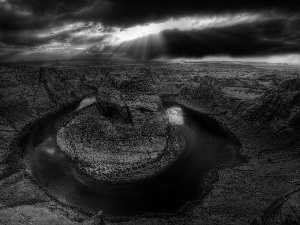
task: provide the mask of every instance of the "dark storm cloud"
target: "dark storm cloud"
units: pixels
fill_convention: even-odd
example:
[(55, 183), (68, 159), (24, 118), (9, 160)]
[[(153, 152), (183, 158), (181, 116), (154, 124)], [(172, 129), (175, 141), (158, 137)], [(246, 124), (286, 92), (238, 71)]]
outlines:
[(26, 47), (30, 48), (32, 47), (36, 47), (47, 44), (51, 41), (65, 41), (69, 36), (69, 34), (65, 33), (58, 36), (45, 37), (41, 38), (31, 34), (30, 31), (23, 31), (18, 33), (14, 32), (7, 32), (0, 40), (4, 43), (10, 46), (19, 47)]
[(116, 47), (106, 49), (106, 50), (121, 53), (125, 53), (132, 57), (149, 59), (162, 56), (175, 57), (202, 57), (208, 55), (253, 56), (292, 53), (300, 53), (300, 16), (295, 16), (290, 18), (276, 18), (260, 21), (254, 23), (242, 24), (231, 26), (215, 28), (209, 28), (202, 30), (181, 31), (179, 30), (165, 30), (159, 34), (159, 42), (157, 35), (152, 35), (123, 43)]
[(0, 29), (6, 30), (13, 29), (28, 29), (39, 28), (43, 26), (48, 26), (53, 23), (60, 24), (66, 21), (98, 21), (110, 26), (127, 27), (142, 23), (165, 19), (165, 18), (183, 16), (195, 14), (205, 14), (232, 13), (248, 11), (278, 10), (285, 13), (299, 13), (300, 7), (300, 0), (282, 1), (240, 0), (207, 0), (203, 1), (195, 0), (176, 1), (166, 0), (150, 0), (146, 1), (136, 0), (67, 0), (46, 0), (42, 1), (38, 0), (8, 0), (0, 2), (3, 7), (0, 7)]
[[(201, 56), (207, 54), (223, 54), (240, 55), (290, 51), (295, 52), (294, 48), (299, 40), (299, 22), (298, 15), (300, 11), (300, 0), (282, 1), (240, 0), (207, 0), (203, 1), (195, 0), (176, 1), (166, 0), (150, 0), (144, 1), (136, 0), (29, 0), (0, 0), (0, 48), (7, 46), (11, 48), (36, 48), (56, 42), (72, 46), (83, 45), (89, 46), (103, 44), (115, 32), (114, 27), (127, 28), (137, 25), (187, 16), (199, 15), (212, 16), (225, 14), (248, 13), (273, 13), (275, 19), (280, 15), (279, 19), (266, 23), (252, 24), (241, 24), (236, 26), (189, 31), (171, 30), (162, 32), (161, 36), (166, 46), (160, 49), (152, 47), (158, 44), (154, 41), (140, 41), (139, 46), (133, 41), (118, 47), (118, 51), (126, 49), (126, 53), (137, 56), (138, 52), (131, 50), (142, 48), (148, 50), (142, 54), (149, 58), (165, 54), (172, 56), (184, 55), (189, 56)], [(100, 23), (104, 26), (100, 30), (91, 31), (94, 35), (86, 35), (85, 31)], [(67, 25), (81, 23), (78, 28), (56, 31)], [(73, 35), (80, 30), (83, 35)], [(204, 39), (210, 39), (211, 43), (206, 43)]]
[(36, 47), (49, 44), (51, 42), (63, 43), (67, 43), (70, 45), (93, 44), (101, 42), (110, 36), (106, 34), (107, 35), (89, 36), (73, 36), (74, 33), (82, 31), (90, 27), (88, 26), (81, 27), (56, 33), (52, 33), (45, 30), (39, 33), (45, 32), (48, 35), (41, 35), (43, 36), (38, 35), (33, 31), (28, 31), (24, 30), (18, 31), (12, 32), (14, 31), (6, 31), (4, 35), (0, 36), (0, 42), (4, 43), (11, 46), (18, 47)]
[(171, 0), (147, 0), (149, 1), (131, 0), (126, 1), (118, 0), (110, 0), (112, 5), (109, 9), (110, 13), (100, 19), (108, 24), (126, 27), (142, 23), (161, 20), (165, 18), (171, 17), (188, 16), (198, 14), (203, 14), (207, 15), (211, 14), (230, 13), (237, 13), (247, 11), (255, 12), (256, 11), (273, 10), (288, 13), (299, 13), (300, 7), (300, 0), (281, 1), (243, 0), (194, 0), (175, 1)]

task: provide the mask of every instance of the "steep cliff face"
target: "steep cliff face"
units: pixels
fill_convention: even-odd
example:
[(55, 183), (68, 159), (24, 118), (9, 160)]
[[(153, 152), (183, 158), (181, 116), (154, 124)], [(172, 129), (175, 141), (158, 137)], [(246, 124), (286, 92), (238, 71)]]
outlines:
[(97, 101), (97, 105), (100, 112), (102, 114), (106, 117), (111, 118), (115, 118), (115, 119), (119, 118), (125, 120), (129, 120), (129, 116), (127, 111), (127, 107), (125, 103), (123, 98), (124, 98), (122, 93), (110, 85), (106, 84), (98, 88), (98, 91), (96, 99)]

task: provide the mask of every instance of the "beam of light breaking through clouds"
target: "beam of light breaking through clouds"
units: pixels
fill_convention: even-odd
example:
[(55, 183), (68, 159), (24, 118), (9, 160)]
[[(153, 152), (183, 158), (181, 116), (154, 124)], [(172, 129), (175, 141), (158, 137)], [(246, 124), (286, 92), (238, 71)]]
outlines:
[(164, 56), (167, 58), (201, 58), (205, 56), (226, 56), (237, 58), (250, 56), (263, 58), (272, 55), (276, 55), (277, 61), (281, 58), (283, 62), (294, 62), (294, 60), (288, 60), (287, 55), (300, 53), (300, 16), (287, 17), (287, 15), (270, 12), (262, 12), (260, 13), (254, 13), (228, 14), (205, 17), (187, 17), (167, 20), (163, 22), (143, 25), (121, 30), (112, 35), (114, 38), (110, 48), (105, 49), (115, 53), (124, 53), (134, 58), (141, 59), (152, 59)]
[[(242, 4), (238, 2), (220, 2), (213, 0), (187, 4), (183, 3), (173, 4), (164, 2), (160, 5), (153, 2), (128, 2), (113, 0), (98, 1), (90, 0), (84, 2), (76, 0), (71, 2), (53, 0), (53, 2), (42, 3), (32, 0), (0, 0), (0, 61), (28, 60), (51, 59), (94, 58), (109, 57), (124, 57), (146, 59), (165, 58), (200, 58), (208, 56), (241, 56), (286, 55), (282, 57), (288, 60), (288, 55), (297, 55), (300, 50), (300, 16), (297, 12), (296, 6), (282, 2), (274, 2), (271, 6), (257, 2), (247, 1)], [(136, 10), (141, 6), (146, 6), (140, 10)], [(284, 10), (280, 10), (282, 6)]]
[(153, 34), (157, 34), (162, 31), (167, 30), (177, 29), (182, 31), (193, 30), (198, 30), (207, 28), (227, 26), (234, 25), (241, 23), (250, 23), (258, 20), (263, 17), (257, 13), (255, 14), (245, 13), (242, 14), (232, 15), (214, 16), (210, 16), (186, 17), (175, 19), (170, 19), (166, 21), (158, 23), (153, 23), (142, 25), (137, 26), (126, 29), (118, 29), (114, 35), (117, 43), (133, 40), (141, 37)]
[(106, 44), (115, 45), (142, 37), (153, 34), (158, 34), (162, 31), (176, 29), (184, 31), (191, 30), (196, 30), (215, 27), (229, 26), (241, 23), (250, 23), (259, 20), (262, 16), (259, 14), (254, 14), (244, 13), (242, 14), (232, 15), (197, 17), (187, 17), (172, 19), (157, 23), (150, 23), (124, 29), (116, 27), (105, 28), (101, 23), (91, 23), (93, 22), (86, 23), (80, 22), (68, 24), (41, 31), (35, 36), (38, 38), (47, 38), (51, 37), (53, 38), (68, 33), (69, 36), (66, 41), (69, 42), (77, 38), (82, 38), (86, 45), (92, 44), (85, 41), (96, 37), (110, 36), (106, 40)]

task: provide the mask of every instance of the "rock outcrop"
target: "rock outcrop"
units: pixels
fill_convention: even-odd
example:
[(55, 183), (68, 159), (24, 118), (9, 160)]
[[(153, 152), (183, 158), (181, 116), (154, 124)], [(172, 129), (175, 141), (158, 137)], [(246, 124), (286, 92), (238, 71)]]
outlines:
[(81, 172), (98, 181), (111, 182), (126, 182), (135, 181), (148, 178), (163, 170), (175, 161), (184, 149), (184, 141), (175, 128), (171, 126), (165, 113), (159, 97), (154, 95), (148, 95), (128, 93), (121, 92), (111, 87), (100, 87), (98, 93), (96, 104), (81, 110), (64, 126), (58, 131), (57, 140), (60, 149), (75, 162)]
[(247, 119), (251, 120), (257, 123), (261, 126), (270, 126), (274, 132), (291, 132), (300, 125), (300, 79), (291, 79), (284, 81), (277, 87), (273, 89), (267, 91), (253, 104), (247, 106), (243, 112), (243, 116)]
[[(262, 224), (267, 225), (272, 225), (279, 224), (277, 225), (286, 224), (300, 224), (300, 188), (298, 188), (282, 196), (274, 201), (267, 209), (264, 213), (262, 217)], [(258, 221), (258, 225), (259, 223), (261, 221)]]

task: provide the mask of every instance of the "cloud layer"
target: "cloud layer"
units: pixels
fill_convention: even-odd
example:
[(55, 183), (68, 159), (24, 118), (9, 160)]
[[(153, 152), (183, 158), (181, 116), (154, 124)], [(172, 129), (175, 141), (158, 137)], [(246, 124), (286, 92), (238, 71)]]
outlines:
[(163, 56), (171, 57), (201, 57), (207, 55), (229, 55), (236, 56), (263, 55), (287, 53), (300, 53), (300, 1), (296, 0), (288, 1), (270, 1), (236, 0), (230, 1), (210, 0), (200, 1), (188, 0), (175, 2), (170, 0), (162, 1), (154, 0), (150, 1), (126, 0), (62, 0), (0, 0), (0, 61), (29, 59), (36, 59), (37, 56), (65, 58), (78, 57), (97, 57), (108, 54), (150, 59)]

